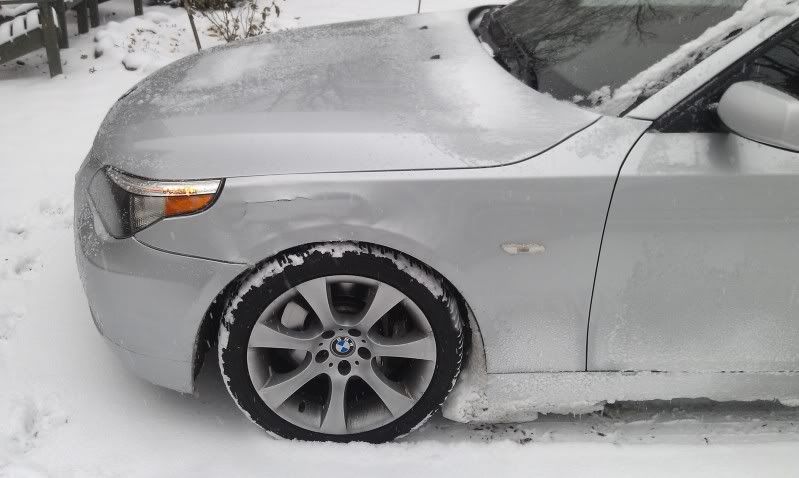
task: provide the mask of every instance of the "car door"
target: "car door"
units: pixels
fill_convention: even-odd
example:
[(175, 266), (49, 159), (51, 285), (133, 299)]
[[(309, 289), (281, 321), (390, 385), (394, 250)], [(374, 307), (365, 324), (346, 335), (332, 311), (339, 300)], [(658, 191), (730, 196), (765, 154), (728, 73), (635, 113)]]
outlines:
[(729, 85), (744, 80), (757, 81), (799, 97), (799, 29), (795, 24), (760, 46), (658, 119), (631, 151), (620, 172), (609, 211), (597, 271), (588, 335), (587, 370), (740, 371), (799, 370), (799, 153), (754, 142), (727, 131), (714, 108)]

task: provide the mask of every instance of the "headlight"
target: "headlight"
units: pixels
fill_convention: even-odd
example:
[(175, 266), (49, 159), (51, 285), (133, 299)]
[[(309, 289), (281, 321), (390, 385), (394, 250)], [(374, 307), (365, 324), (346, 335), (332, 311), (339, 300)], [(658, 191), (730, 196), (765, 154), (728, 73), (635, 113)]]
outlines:
[(111, 167), (107, 167), (100, 170), (92, 180), (89, 191), (93, 203), (107, 232), (112, 236), (119, 239), (129, 237), (164, 218), (187, 215), (200, 212), (210, 207), (221, 191), (224, 180), (161, 181), (145, 179), (123, 173)]

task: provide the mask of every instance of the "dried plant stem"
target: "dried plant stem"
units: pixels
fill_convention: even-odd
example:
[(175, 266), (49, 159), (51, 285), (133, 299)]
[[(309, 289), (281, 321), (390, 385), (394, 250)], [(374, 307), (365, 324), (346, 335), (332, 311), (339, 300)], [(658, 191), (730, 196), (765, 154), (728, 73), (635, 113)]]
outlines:
[(198, 51), (201, 51), (202, 49), (197, 29), (194, 21), (193, 14), (189, 0), (183, 0), (184, 8), (186, 9), (193, 34)]

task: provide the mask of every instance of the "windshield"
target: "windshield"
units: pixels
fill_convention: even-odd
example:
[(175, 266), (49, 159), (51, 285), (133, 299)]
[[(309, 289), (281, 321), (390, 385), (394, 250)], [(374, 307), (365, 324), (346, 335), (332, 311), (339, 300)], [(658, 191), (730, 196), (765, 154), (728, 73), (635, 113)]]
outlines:
[(605, 0), (519, 0), (485, 15), (480, 28), (481, 38), (493, 49), (496, 59), (511, 72), (531, 86), (558, 99), (573, 101), (579, 105), (608, 114), (622, 114), (656, 92), (740, 33), (768, 16), (790, 9), (791, 2), (784, 0)]

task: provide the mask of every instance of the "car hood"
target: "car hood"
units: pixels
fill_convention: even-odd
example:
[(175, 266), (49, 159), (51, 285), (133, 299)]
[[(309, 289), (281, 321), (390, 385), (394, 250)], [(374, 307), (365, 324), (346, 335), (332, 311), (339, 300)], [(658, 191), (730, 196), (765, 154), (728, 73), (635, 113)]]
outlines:
[(137, 175), (165, 179), (223, 177), (299, 173), (457, 168), (492, 166), (519, 161), (538, 154), (595, 121), (596, 115), (532, 90), (504, 71), (478, 41), (469, 25), (467, 10), (327, 25), (279, 32), (201, 52), (174, 62), (144, 80), (116, 102), (100, 128), (91, 155), (97, 165), (108, 164)]

